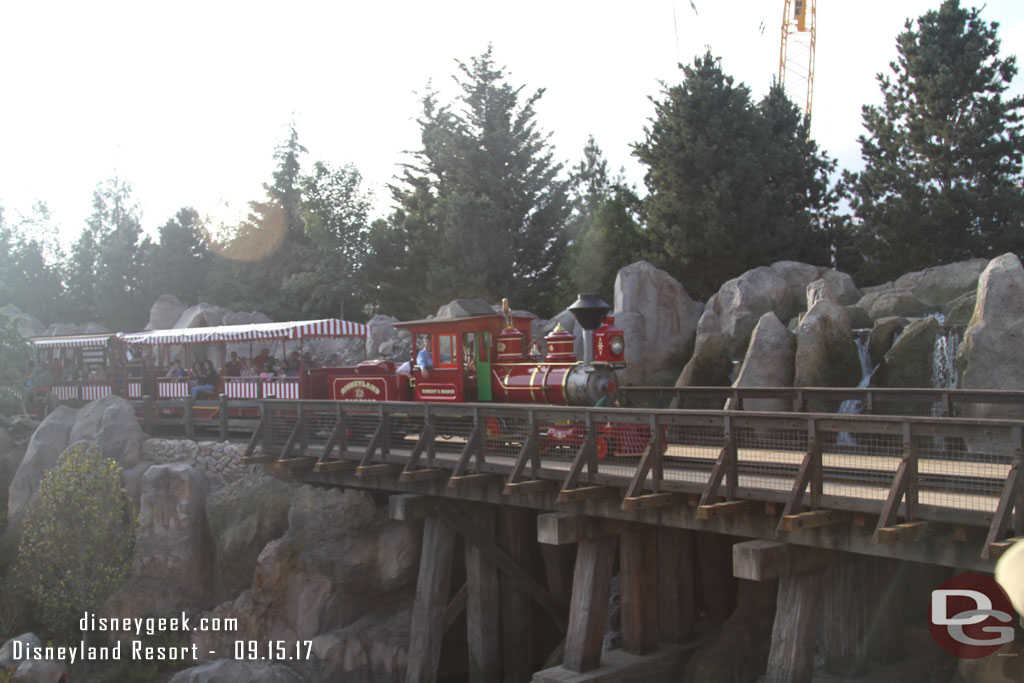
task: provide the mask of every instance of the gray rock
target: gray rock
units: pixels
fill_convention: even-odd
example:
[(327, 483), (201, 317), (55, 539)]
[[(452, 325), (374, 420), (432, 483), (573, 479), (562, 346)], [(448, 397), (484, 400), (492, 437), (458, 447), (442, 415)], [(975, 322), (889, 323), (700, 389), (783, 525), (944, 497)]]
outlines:
[[(774, 313), (769, 312), (763, 315), (754, 330), (747, 353), (733, 386), (738, 387), (789, 387), (793, 386), (795, 341), (793, 336), (778, 319)], [(744, 401), (743, 410), (782, 411), (788, 410), (790, 406), (786, 401), (779, 399), (752, 399)]]
[(11, 683), (68, 683), (70, 675), (67, 665), (63, 661), (40, 660), (30, 660), (21, 664), (10, 679)]
[(288, 511), (299, 489), (272, 477), (257, 475), (242, 478), (218, 490), (207, 498), (206, 513), (215, 549), (214, 564), (214, 590), (217, 601), (232, 599), (250, 586), (260, 551), (270, 542), (281, 537), (288, 528)]
[(697, 386), (729, 386), (732, 380), (733, 365), (728, 337), (718, 331), (717, 317), (706, 309), (699, 322), (694, 353), (681, 372), (675, 383), (676, 387)]
[[(821, 277), (822, 268), (804, 263), (792, 261), (782, 261), (771, 264), (771, 268), (779, 274), (786, 282), (790, 289), (791, 295), (799, 310), (807, 310), (806, 288), (813, 281)], [(780, 320), (788, 320), (787, 316), (779, 316)]]
[(820, 278), (828, 282), (839, 304), (844, 305), (851, 305), (859, 301), (862, 295), (851, 276), (843, 272), (830, 269), (822, 269)]
[(396, 318), (381, 314), (373, 316), (368, 322), (369, 332), (366, 342), (366, 350), (367, 358), (380, 358), (379, 351), (382, 344), (389, 341), (394, 341), (397, 331), (393, 324), (399, 322)]
[(349, 626), (314, 637), (311, 650), (317, 659), (317, 679), (327, 681), (377, 682), (405, 680), (407, 651), (412, 609), (408, 606), (395, 606), (388, 609), (378, 610), (359, 619)]
[[(870, 315), (862, 307), (855, 305), (842, 306), (847, 313), (852, 329), (869, 329), (873, 327), (874, 322)], [(795, 331), (795, 327), (792, 329)]]
[(284, 664), (228, 660), (218, 660), (190, 668), (177, 672), (168, 683), (302, 683), (305, 679), (298, 673)]
[(832, 286), (824, 279), (818, 279), (808, 285), (806, 291), (806, 298), (808, 309), (814, 306), (814, 304), (821, 300), (826, 300), (834, 303), (838, 303), (837, 297), (833, 290)]
[(217, 326), (221, 325), (225, 315), (232, 311), (204, 302), (200, 303), (185, 309), (173, 325), (173, 329), (181, 329)]
[(24, 455), (10, 484), (7, 508), (9, 521), (20, 519), (35, 496), (44, 472), (57, 464), (61, 455), (69, 444), (69, 436), (79, 411), (60, 405), (56, 410), (49, 414), (33, 434)]
[[(1006, 254), (992, 260), (979, 278), (974, 313), (958, 351), (956, 363), (960, 379), (960, 387), (966, 389), (1024, 389), (1024, 293), (1024, 268), (1015, 254)], [(971, 404), (966, 411), (968, 417), (1005, 418), (1024, 418), (1024, 412), (1020, 406), (987, 404)]]
[(937, 306), (954, 300), (962, 295), (976, 290), (979, 277), (989, 263), (986, 259), (979, 258), (935, 267), (902, 275), (894, 283), (894, 288), (912, 292), (918, 300), (929, 306)]
[(948, 303), (945, 309), (945, 323), (948, 325), (967, 325), (973, 316), (977, 298), (976, 292), (969, 292)]
[(25, 657), (15, 658), (14, 645), (15, 641), (19, 641), (23, 647), (39, 647), (43, 645), (38, 637), (33, 633), (25, 633), (6, 641), (0, 649), (0, 670), (5, 670), (9, 671), (17, 667), (18, 664), (25, 661)]
[(6, 429), (0, 429), (0, 503), (6, 507), (7, 493), (14, 476), (25, 454), (25, 447), (16, 443)]
[(846, 313), (840, 306), (824, 300), (818, 302), (801, 321), (797, 331), (797, 347), (795, 359), (794, 386), (827, 387), (856, 386), (860, 380), (861, 372), (859, 357)]
[(212, 611), (213, 616), (239, 618), (239, 631), (228, 633), (193, 633), (199, 652), (229, 651), (236, 639), (305, 639), (353, 624), (365, 615), (391, 605), (410, 605), (418, 571), (420, 534), (418, 525), (388, 520), (386, 509), (378, 509), (367, 492), (316, 489), (303, 486), (289, 512), (287, 533), (264, 547), (258, 558), (252, 586), (233, 602), (221, 604)]
[(261, 324), (273, 322), (272, 318), (261, 312), (236, 312), (226, 311), (221, 318), (221, 324), (229, 326), (255, 324)]
[(132, 405), (119, 397), (111, 395), (88, 403), (79, 412), (69, 435), (69, 442), (84, 440), (97, 443), (103, 451), (105, 456), (115, 460), (128, 469), (140, 461), (144, 435), (139, 427)]
[(905, 317), (922, 317), (930, 312), (930, 307), (916, 298), (912, 292), (905, 290), (889, 289), (864, 295), (857, 304), (861, 308), (867, 311), (870, 317), (875, 320), (886, 317), (898, 316)]
[(760, 267), (747, 272), (737, 278), (726, 282), (708, 303), (708, 308), (713, 309), (719, 322), (719, 329), (729, 340), (730, 355), (734, 358), (742, 358), (746, 350), (750, 335), (762, 315), (773, 311), (780, 320), (787, 320), (799, 311), (799, 305), (792, 295), (788, 283), (772, 268)]
[(440, 318), (455, 318), (470, 317), (482, 315), (492, 315), (494, 311), (490, 304), (483, 299), (478, 298), (476, 299), (456, 299), (439, 308), (435, 317)]
[(43, 335), (47, 328), (39, 319), (29, 313), (24, 312), (19, 308), (10, 304), (0, 307), (0, 318), (3, 318), (14, 323), (15, 328), (22, 337), (27, 338)]
[(871, 331), (868, 343), (869, 355), (873, 364), (878, 365), (884, 360), (886, 354), (892, 346), (896, 338), (909, 323), (907, 318), (896, 316), (878, 319)]
[(691, 299), (681, 284), (667, 273), (643, 260), (620, 269), (616, 277), (613, 309), (616, 323), (625, 333), (627, 367), (617, 373), (622, 384), (663, 384), (672, 380), (683, 362), (692, 355), (695, 333), (703, 306)]
[(933, 353), (936, 338), (940, 332), (940, 325), (936, 319), (931, 317), (916, 320), (907, 325), (884, 357), (880, 382), (884, 382), (883, 386), (897, 388), (932, 387), (932, 377)]

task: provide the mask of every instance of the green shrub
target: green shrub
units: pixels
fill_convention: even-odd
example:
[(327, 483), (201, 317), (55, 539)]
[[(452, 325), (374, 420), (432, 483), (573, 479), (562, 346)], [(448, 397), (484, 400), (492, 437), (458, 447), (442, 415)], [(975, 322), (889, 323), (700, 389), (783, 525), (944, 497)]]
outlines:
[(28, 596), (39, 606), (41, 622), (55, 635), (69, 635), (77, 630), (78, 621), (85, 611), (94, 611), (107, 596), (121, 586), (128, 574), (135, 527), (130, 501), (122, 485), (122, 467), (115, 461), (105, 458), (100, 448), (92, 444), (75, 444), (63, 454), (59, 465), (45, 473), (40, 484), (38, 496), (29, 507), (23, 522), (17, 562), (17, 575)]

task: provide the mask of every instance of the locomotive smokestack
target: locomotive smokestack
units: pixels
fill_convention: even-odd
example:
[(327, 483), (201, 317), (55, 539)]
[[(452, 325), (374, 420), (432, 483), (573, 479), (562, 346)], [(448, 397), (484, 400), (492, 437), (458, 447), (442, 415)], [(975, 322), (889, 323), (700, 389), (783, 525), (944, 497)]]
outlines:
[(574, 316), (577, 322), (584, 329), (584, 360), (587, 365), (592, 364), (594, 360), (593, 339), (593, 333), (600, 325), (605, 316), (611, 307), (596, 294), (579, 294), (577, 299), (568, 309)]

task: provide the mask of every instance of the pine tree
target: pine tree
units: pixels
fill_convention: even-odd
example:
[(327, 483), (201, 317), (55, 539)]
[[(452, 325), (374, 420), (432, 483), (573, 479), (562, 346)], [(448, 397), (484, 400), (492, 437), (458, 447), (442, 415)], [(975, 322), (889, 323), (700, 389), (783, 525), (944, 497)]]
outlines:
[[(485, 297), (493, 302), (506, 295), (517, 307), (550, 313), (558, 265), (564, 250), (564, 226), (568, 216), (567, 181), (558, 178), (562, 166), (554, 162), (547, 135), (540, 133), (535, 120), (535, 106), (544, 90), (523, 97), (523, 88), (508, 85), (504, 69), (494, 66), (491, 47), (468, 64), (458, 61), (459, 74), (454, 78), (461, 92), (451, 105), (441, 105), (433, 89), (423, 99), (420, 119), (422, 147), (392, 190), (398, 209), (389, 222), (390, 235), (377, 234), (374, 245), (406, 245), (395, 266), (405, 285), (395, 297), (414, 302), (420, 313), (455, 297)], [(380, 270), (384, 264), (377, 255), (372, 269)]]
[(213, 257), (208, 246), (208, 236), (198, 212), (193, 207), (183, 207), (159, 229), (158, 240), (155, 244), (147, 243), (145, 251), (145, 285), (148, 292), (147, 300), (152, 300), (163, 294), (172, 294), (188, 304), (198, 303), (205, 289), (206, 280), (213, 263)]
[(781, 259), (824, 261), (824, 239), (818, 234), (820, 217), (833, 209), (837, 198), (828, 186), (828, 173), (834, 165), (807, 137), (807, 124), (776, 85), (757, 107), (752, 103), (749, 89), (723, 72), (718, 60), (707, 53), (685, 68), (682, 84), (666, 88), (663, 100), (655, 102), (656, 116), (645, 132), (647, 138), (634, 146), (634, 153), (648, 168), (645, 178), (649, 193), (643, 204), (650, 246), (647, 258), (679, 279), (694, 297), (706, 298), (725, 281), (749, 269)]
[(926, 13), (914, 23), (909, 19), (897, 39), (898, 59), (891, 64), (892, 76), (877, 75), (884, 100), (882, 106), (864, 106), (863, 117), (867, 134), (859, 137), (865, 170), (846, 176), (853, 189), (852, 205), (861, 223), (857, 244), (863, 256), (862, 279), (886, 279), (899, 273), (972, 257), (987, 257), (1024, 249), (1024, 195), (1020, 186), (1024, 140), (1021, 130), (1022, 97), (1003, 98), (1017, 70), (1015, 57), (999, 58), (998, 24), (982, 21), (979, 9), (962, 9), (957, 0), (946, 0), (938, 10)]

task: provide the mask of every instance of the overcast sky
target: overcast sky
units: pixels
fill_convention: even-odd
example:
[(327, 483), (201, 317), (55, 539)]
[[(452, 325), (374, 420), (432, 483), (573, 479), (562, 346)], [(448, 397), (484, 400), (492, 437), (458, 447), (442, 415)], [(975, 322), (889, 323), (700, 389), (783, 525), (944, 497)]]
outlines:
[[(641, 140), (662, 83), (679, 83), (678, 61), (688, 63), (708, 49), (721, 58), (724, 70), (761, 97), (777, 72), (783, 0), (695, 0), (696, 14), (687, 0), (642, 0), (638, 3), (554, 0), (495, 3), (441, 0), (433, 2), (193, 2), (39, 2), (0, 0), (0, 64), (4, 102), (0, 110), (0, 201), (11, 224), (38, 199), (47, 202), (68, 239), (82, 229), (96, 184), (116, 174), (131, 184), (142, 211), (144, 229), (151, 234), (182, 206), (191, 205), (215, 220), (235, 222), (273, 172), (273, 148), (285, 139), (290, 120), (310, 153), (304, 167), (318, 159), (337, 165), (354, 163), (375, 196), (377, 217), (390, 208), (386, 186), (409, 150), (418, 148), (418, 99), (429, 79), (443, 91), (450, 86), (456, 58), (467, 61), (493, 43), (495, 63), (506, 66), (510, 83), (547, 90), (536, 109), (539, 126), (551, 134), (556, 157), (570, 166), (579, 159), (588, 135), (593, 134), (614, 168), (625, 167), (628, 179), (642, 189), (643, 170), (630, 155), (631, 144)], [(845, 168), (859, 168), (860, 105), (881, 100), (875, 76), (895, 58), (895, 39), (905, 21), (939, 5), (938, 0), (822, 0), (818, 4), (818, 35), (812, 136)], [(999, 23), (1004, 55), (1024, 47), (1024, 1), (989, 0), (982, 17)], [(1012, 90), (1024, 92), (1020, 75)]]

